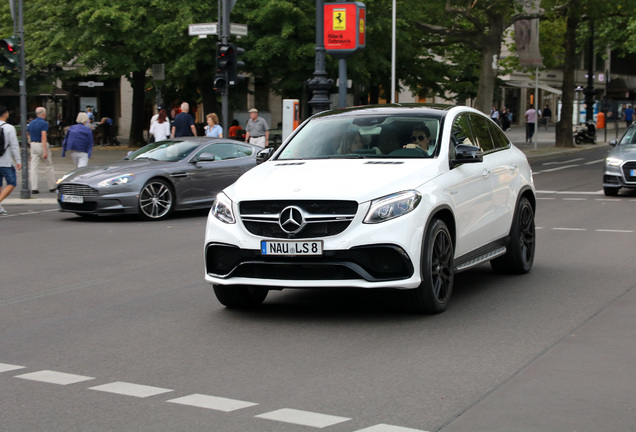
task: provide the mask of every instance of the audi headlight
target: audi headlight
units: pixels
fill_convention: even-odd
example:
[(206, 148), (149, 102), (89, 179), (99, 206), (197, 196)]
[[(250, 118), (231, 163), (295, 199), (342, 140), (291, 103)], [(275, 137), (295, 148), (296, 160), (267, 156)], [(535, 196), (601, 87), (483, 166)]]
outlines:
[(216, 218), (221, 221), (228, 224), (232, 224), (236, 223), (232, 208), (232, 201), (225, 194), (221, 192), (217, 196), (213, 206), (211, 210), (211, 214)]
[(420, 193), (416, 191), (406, 191), (380, 198), (371, 202), (370, 208), (363, 222), (370, 224), (379, 223), (399, 217), (411, 212), (418, 206), (422, 198)]
[(115, 186), (129, 183), (133, 181), (135, 177), (133, 174), (126, 174), (117, 177), (105, 180), (99, 183), (98, 182), (98, 187), (102, 187)]
[(619, 158), (609, 157), (605, 159), (606, 166), (611, 167), (616, 167), (620, 166), (623, 162), (623, 160)]

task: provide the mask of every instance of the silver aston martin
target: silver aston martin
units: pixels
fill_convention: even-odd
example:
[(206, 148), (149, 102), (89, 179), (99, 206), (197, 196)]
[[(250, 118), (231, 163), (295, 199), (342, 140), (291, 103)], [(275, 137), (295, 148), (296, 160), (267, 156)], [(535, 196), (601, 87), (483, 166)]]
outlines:
[(106, 165), (82, 167), (68, 173), (59, 180), (57, 186), (57, 198), (61, 211), (75, 213), (81, 216), (89, 216), (111, 214), (139, 214), (143, 219), (158, 220), (166, 218), (174, 211), (211, 207), (218, 193), (255, 165), (257, 154), (261, 148), (247, 143), (228, 139), (197, 137), (183, 137), (155, 142), (131, 153), (120, 161)]

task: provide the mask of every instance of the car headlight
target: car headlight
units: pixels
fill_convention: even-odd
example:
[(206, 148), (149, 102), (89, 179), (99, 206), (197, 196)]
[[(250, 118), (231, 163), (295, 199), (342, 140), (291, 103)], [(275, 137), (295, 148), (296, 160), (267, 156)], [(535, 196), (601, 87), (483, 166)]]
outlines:
[(105, 180), (99, 183), (98, 182), (98, 187), (102, 187), (115, 186), (129, 183), (133, 181), (135, 177), (133, 174), (126, 174), (117, 177)]
[(420, 193), (416, 191), (406, 191), (380, 198), (371, 202), (370, 208), (363, 222), (368, 224), (379, 223), (399, 217), (411, 212), (418, 206), (421, 201), (422, 197)]
[(605, 161), (606, 165), (607, 166), (616, 167), (620, 166), (623, 162), (623, 160), (619, 158), (608, 157)]
[(216, 218), (221, 221), (228, 224), (232, 224), (236, 223), (232, 208), (232, 201), (225, 194), (221, 192), (217, 196), (213, 206), (211, 210), (211, 214)]

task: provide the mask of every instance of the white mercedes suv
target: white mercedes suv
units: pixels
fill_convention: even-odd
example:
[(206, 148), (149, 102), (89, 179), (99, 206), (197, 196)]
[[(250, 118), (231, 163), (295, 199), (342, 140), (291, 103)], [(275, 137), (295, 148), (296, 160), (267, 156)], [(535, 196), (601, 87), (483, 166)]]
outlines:
[(361, 107), (325, 112), (313, 116), (301, 125), (278, 150), (264, 149), (259, 156), (265, 161), (249, 171), (218, 195), (208, 217), (205, 240), (205, 279), (212, 284), (218, 300), (227, 307), (248, 307), (262, 304), (269, 290), (315, 287), (395, 288), (402, 291), (409, 307), (418, 313), (438, 313), (445, 310), (452, 295), (454, 274), (489, 261), (496, 272), (527, 273), (533, 265), (535, 246), (535, 193), (531, 169), (525, 155), (510, 142), (498, 126), (479, 111), (466, 107), (432, 106), (418, 104)]

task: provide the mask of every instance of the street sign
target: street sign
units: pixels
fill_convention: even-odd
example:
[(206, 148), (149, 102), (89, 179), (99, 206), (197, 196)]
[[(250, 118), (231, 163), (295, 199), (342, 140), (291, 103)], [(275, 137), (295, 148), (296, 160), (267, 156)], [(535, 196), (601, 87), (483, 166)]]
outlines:
[(200, 23), (198, 24), (189, 24), (189, 36), (201, 36), (214, 35), (218, 34), (217, 23)]
[(239, 24), (231, 23), (230, 26), (230, 33), (231, 35), (242, 36), (247, 36), (248, 34), (248, 26), (245, 24)]

